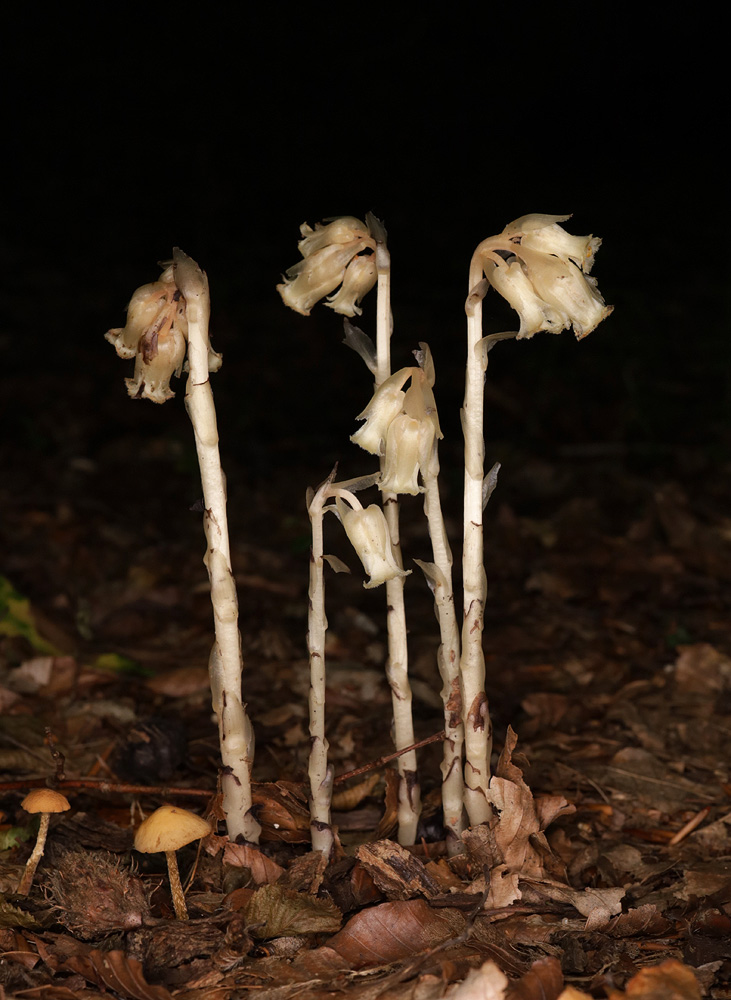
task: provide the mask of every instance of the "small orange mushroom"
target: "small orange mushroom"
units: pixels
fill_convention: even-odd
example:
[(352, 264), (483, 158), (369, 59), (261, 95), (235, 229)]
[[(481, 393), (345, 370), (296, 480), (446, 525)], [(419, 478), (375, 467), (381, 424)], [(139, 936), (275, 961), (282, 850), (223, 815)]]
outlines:
[(36, 870), (43, 854), (48, 832), (50, 814), (67, 811), (71, 805), (63, 794), (48, 788), (38, 788), (31, 791), (24, 799), (21, 804), (22, 808), (32, 814), (40, 813), (41, 817), (37, 839), (32, 853), (28, 860), (21, 880), (17, 890), (19, 895), (27, 895), (31, 888)]
[(187, 920), (188, 916), (175, 853), (180, 848), (211, 833), (212, 829), (210, 824), (199, 816), (185, 809), (165, 803), (140, 824), (135, 836), (134, 848), (141, 853), (149, 853), (164, 852), (166, 856), (172, 897), (177, 919)]

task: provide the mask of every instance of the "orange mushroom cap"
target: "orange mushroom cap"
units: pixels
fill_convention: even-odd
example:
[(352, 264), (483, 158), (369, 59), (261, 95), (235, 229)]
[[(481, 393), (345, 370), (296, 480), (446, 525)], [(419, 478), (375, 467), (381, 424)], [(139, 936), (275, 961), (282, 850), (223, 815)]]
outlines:
[(165, 804), (159, 808), (140, 824), (136, 832), (134, 846), (139, 853), (150, 853), (175, 851), (198, 839), (211, 833), (212, 827), (208, 822), (199, 816), (183, 808)]
[(45, 813), (60, 813), (70, 809), (70, 803), (63, 794), (48, 788), (37, 788), (29, 792), (20, 805), (30, 814)]

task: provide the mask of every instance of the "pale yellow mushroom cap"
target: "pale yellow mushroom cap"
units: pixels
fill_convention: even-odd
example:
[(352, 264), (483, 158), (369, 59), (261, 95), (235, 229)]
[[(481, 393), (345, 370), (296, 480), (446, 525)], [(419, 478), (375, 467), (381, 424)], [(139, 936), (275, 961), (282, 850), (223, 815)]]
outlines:
[(40, 788), (30, 791), (21, 804), (22, 808), (32, 814), (43, 813), (58, 813), (66, 811), (70, 808), (70, 804), (64, 795), (58, 792), (48, 788)]
[(165, 803), (140, 824), (136, 832), (134, 846), (139, 853), (150, 853), (175, 851), (211, 833), (212, 829), (211, 825), (199, 816), (185, 809)]

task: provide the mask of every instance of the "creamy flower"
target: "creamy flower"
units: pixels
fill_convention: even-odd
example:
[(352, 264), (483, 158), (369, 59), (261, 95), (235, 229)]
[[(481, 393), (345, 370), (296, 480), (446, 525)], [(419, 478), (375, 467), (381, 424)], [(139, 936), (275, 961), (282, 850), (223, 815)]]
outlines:
[(555, 310), (538, 295), (531, 281), (527, 276), (517, 258), (512, 258), (508, 261), (498, 262), (490, 274), (490, 282), (520, 316), (520, 328), (517, 339), (529, 339), (537, 331), (561, 332), (567, 325), (566, 317)]
[(140, 347), (136, 356), (134, 377), (125, 380), (129, 395), (134, 398), (146, 398), (158, 403), (163, 403), (175, 394), (170, 388), (170, 379), (173, 374), (179, 375), (186, 354), (186, 340), (181, 330), (175, 326), (169, 326), (165, 331), (148, 331), (140, 342)]
[(285, 304), (302, 315), (309, 315), (312, 308), (320, 299), (332, 292), (343, 282), (346, 269), (352, 258), (362, 251), (366, 245), (365, 241), (361, 240), (353, 243), (343, 244), (335, 244), (325, 247), (288, 269), (286, 279), (277, 288)]
[(297, 245), (304, 259), (287, 270), (285, 279), (277, 288), (285, 304), (302, 315), (309, 315), (311, 309), (320, 299), (332, 293), (344, 282), (342, 290), (330, 296), (329, 307), (345, 315), (352, 316), (361, 311), (356, 306), (375, 282), (375, 261), (368, 263), (360, 259), (362, 254), (367, 261), (373, 256), (376, 245), (368, 227), (358, 219), (344, 216), (325, 225), (318, 223), (314, 229), (304, 223), (300, 230), (304, 238)]
[(380, 507), (374, 504), (368, 507), (354, 510), (337, 497), (336, 504), (338, 513), (347, 535), (370, 579), (363, 584), (367, 590), (394, 578), (408, 576), (410, 571), (405, 571), (398, 566), (393, 554), (389, 532), (383, 511)]
[(173, 268), (171, 264), (163, 273), (157, 281), (142, 286), (135, 291), (127, 308), (127, 321), (125, 327), (109, 330), (104, 338), (114, 345), (118, 355), (123, 358), (131, 358), (136, 355), (141, 338), (151, 329), (162, 329), (177, 319), (177, 327), (187, 336), (184, 312), (180, 316), (177, 302), (179, 298), (173, 276)]
[(299, 228), (303, 238), (298, 245), (298, 249), (305, 258), (327, 246), (335, 244), (345, 244), (364, 239), (370, 239), (371, 233), (367, 226), (360, 220), (354, 217), (340, 217), (326, 224), (317, 223), (314, 229), (305, 223)]
[(383, 492), (415, 495), (422, 491), (417, 480), (423, 456), (431, 447), (434, 437), (433, 425), (429, 421), (424, 422), (402, 413), (394, 419), (389, 427), (386, 443), (386, 454), (383, 475), (378, 488)]
[(589, 273), (592, 267), (595, 255), (601, 244), (601, 239), (590, 236), (574, 236), (568, 233), (557, 224), (553, 224), (524, 234), (521, 239), (521, 246), (558, 256), (565, 261), (573, 261), (584, 273)]
[(596, 280), (583, 274), (580, 268), (569, 261), (521, 246), (519, 251), (526, 271), (538, 296), (551, 307), (566, 317), (565, 327), (572, 325), (577, 339), (582, 339), (613, 311), (613, 307), (607, 306), (598, 291)]
[(342, 285), (339, 291), (328, 298), (326, 305), (337, 313), (351, 317), (362, 314), (362, 310), (359, 305), (364, 296), (372, 289), (377, 279), (377, 272), (374, 254), (365, 255), (361, 254), (353, 258), (346, 268)]
[(389, 426), (393, 420), (402, 412), (405, 396), (402, 387), (411, 375), (411, 369), (404, 368), (388, 378), (380, 386), (367, 406), (356, 418), (367, 422), (351, 436), (350, 440), (371, 454), (383, 455)]

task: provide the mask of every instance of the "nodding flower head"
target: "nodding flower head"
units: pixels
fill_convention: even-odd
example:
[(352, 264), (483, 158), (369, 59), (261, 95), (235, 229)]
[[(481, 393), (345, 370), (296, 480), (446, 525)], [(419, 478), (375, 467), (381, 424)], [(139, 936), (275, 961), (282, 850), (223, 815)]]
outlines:
[(388, 429), (391, 423), (402, 411), (406, 394), (402, 387), (411, 375), (411, 369), (404, 368), (388, 378), (379, 386), (368, 405), (355, 419), (366, 421), (351, 437), (350, 440), (371, 454), (380, 455), (385, 454), (385, 445)]
[(123, 358), (136, 358), (134, 377), (126, 380), (129, 395), (135, 398), (147, 398), (160, 404), (175, 395), (170, 388), (170, 380), (173, 374), (179, 374), (185, 357), (188, 331), (185, 300), (175, 285), (172, 265), (163, 272), (158, 281), (143, 286), (136, 290), (128, 306), (125, 328), (109, 330), (105, 338), (115, 346), (118, 355)]
[(339, 313), (351, 317), (362, 314), (359, 303), (376, 282), (375, 249), (376, 244), (367, 225), (354, 217), (343, 217), (326, 224), (317, 224), (314, 229), (305, 223), (301, 227), (302, 241), (297, 245), (304, 259), (288, 269), (282, 283), (277, 288), (285, 304), (300, 314), (309, 315), (312, 308), (320, 299), (329, 296), (326, 305)]
[(392, 549), (390, 535), (382, 508), (374, 504), (366, 508), (353, 509), (338, 497), (336, 501), (337, 511), (346, 533), (370, 579), (363, 584), (366, 589), (370, 589), (394, 578), (409, 575), (410, 571), (404, 571), (396, 562)]
[[(433, 380), (433, 366), (427, 345), (422, 345), (431, 376), (421, 367), (403, 368), (382, 383), (366, 408), (357, 419), (366, 420), (365, 424), (351, 436), (351, 441), (373, 454), (385, 456), (382, 477), (378, 485), (382, 492), (414, 495), (424, 490), (419, 484), (419, 473), (423, 478), (439, 473), (435, 442), (442, 437), (432, 388)], [(410, 378), (412, 384), (405, 392), (402, 388)]]
[(599, 292), (596, 280), (588, 276), (601, 240), (592, 236), (573, 236), (557, 224), (570, 216), (527, 215), (509, 224), (500, 235), (485, 241), (479, 250), (488, 282), (504, 297), (520, 316), (519, 339), (529, 338), (539, 331), (558, 332), (573, 327), (577, 339), (582, 339), (613, 311), (613, 307), (607, 306)]

